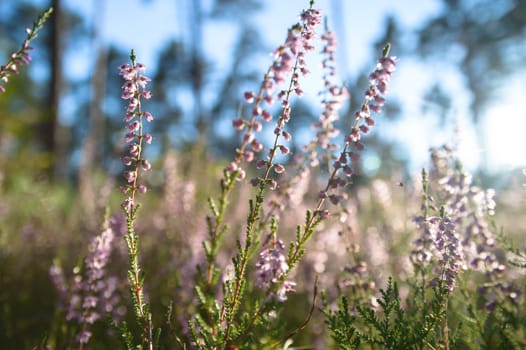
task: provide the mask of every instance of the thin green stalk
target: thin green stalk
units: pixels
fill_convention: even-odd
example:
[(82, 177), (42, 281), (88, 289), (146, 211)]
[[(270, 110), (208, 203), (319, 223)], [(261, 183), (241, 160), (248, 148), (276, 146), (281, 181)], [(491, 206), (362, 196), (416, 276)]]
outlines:
[(126, 216), (127, 228), (127, 233), (124, 238), (128, 249), (129, 266), (128, 278), (136, 319), (142, 330), (141, 339), (142, 346), (146, 344), (149, 350), (153, 350), (154, 346), (151, 317), (144, 299), (144, 290), (142, 273), (139, 260), (139, 237), (135, 231), (135, 222), (140, 205), (136, 201), (136, 194), (146, 192), (146, 186), (142, 182), (141, 174), (151, 168), (150, 163), (142, 157), (145, 143), (151, 143), (151, 135), (144, 133), (143, 122), (153, 120), (153, 116), (143, 110), (141, 98), (149, 98), (152, 94), (145, 88), (149, 79), (141, 74), (145, 69), (144, 65), (137, 63), (134, 49), (130, 55), (131, 65), (124, 65), (119, 68), (125, 81), (122, 98), (129, 101), (126, 118), (129, 123), (127, 127), (128, 131), (126, 138), (130, 144), (129, 149), (130, 155), (123, 158), (124, 164), (129, 167), (124, 176), (129, 184), (122, 188), (127, 197), (121, 206)]

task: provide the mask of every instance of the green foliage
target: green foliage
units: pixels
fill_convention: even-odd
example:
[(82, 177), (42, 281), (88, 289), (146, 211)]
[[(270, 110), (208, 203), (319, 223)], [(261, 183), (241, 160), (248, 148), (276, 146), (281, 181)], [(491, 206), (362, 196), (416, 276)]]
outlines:
[[(97, 320), (75, 324), (70, 313), (76, 290), (53, 286), (47, 274), (55, 261), (66, 268), (65, 278), (73, 268), (73, 283), (84, 265), (90, 249), (86, 243), (96, 234), (93, 221), (102, 214), (100, 208), (122, 202), (112, 191), (114, 184), (105, 185), (91, 172), (79, 177), (78, 188), (51, 185), (32, 173), (16, 172), (6, 159), (0, 166), (8, 181), (0, 183), (0, 342), (6, 348), (43, 348), (67, 349), (79, 346), (78, 335), (88, 323), (93, 336), (88, 348), (161, 349), (333, 349), (520, 349), (526, 347), (526, 307), (524, 294), (526, 253), (501, 240), (493, 242), (490, 235), (484, 236), (496, 258), (483, 260), (488, 270), (474, 271), (466, 265), (452, 285), (446, 284), (450, 251), (441, 250), (439, 232), (431, 232), (432, 220), (455, 218), (453, 234), (468, 231), (473, 242), (490, 228), (482, 210), (476, 212), (474, 193), (482, 194), (471, 184), (457, 159), (448, 158), (429, 173), (422, 171), (422, 194), (392, 184), (400, 182), (395, 176), (370, 180), (363, 177), (349, 190), (339, 171), (355, 153), (359, 143), (346, 141), (339, 157), (328, 154), (325, 168), (304, 170), (296, 163), (280, 164), (274, 157), (279, 150), (284, 157), (290, 151), (282, 143), (286, 134), (274, 131), (275, 140), (257, 175), (243, 169), (249, 142), (236, 149), (234, 161), (228, 165), (208, 159), (200, 143), (180, 153), (184, 170), (178, 178), (173, 169), (152, 185), (141, 206), (134, 201), (138, 183), (127, 180), (128, 200), (122, 204), (122, 215), (110, 216), (117, 238), (108, 267), (117, 277), (116, 287), (120, 301)], [(287, 122), (301, 60), (296, 58), (279, 115), (279, 132)], [(417, 260), (410, 241), (421, 236), (420, 229), (429, 231), (422, 244), (432, 258)], [(303, 175), (311, 177), (295, 204), (289, 198), (296, 188), (286, 188)], [(356, 117), (350, 130), (356, 138), (370, 129)], [(457, 181), (466, 186), (460, 194), (446, 191), (443, 184)], [(319, 282), (325, 290), (323, 312), (316, 312)], [(133, 157), (137, 178), (143, 159), (140, 152)], [(368, 114), (373, 102), (366, 98), (359, 112)], [(302, 32), (307, 25), (292, 25), (289, 35)], [(410, 224), (410, 217), (420, 210), (419, 226)], [(241, 121), (243, 128), (255, 128), (255, 119)], [(257, 112), (264, 97), (262, 90), (255, 95)], [(220, 179), (216, 194), (207, 185)], [(161, 155), (158, 163), (168, 164), (169, 155)], [(388, 44), (382, 53), (384, 60), (391, 50)], [(272, 276), (261, 276), (261, 266)], [(514, 255), (505, 266), (508, 251)], [(245, 180), (247, 175), (254, 176), (252, 184)], [(24, 131), (14, 124), (15, 134)], [(379, 104), (383, 104), (383, 97), (376, 95)], [(144, 138), (141, 127), (138, 142)], [(368, 94), (377, 93), (372, 85)], [(288, 290), (281, 289), (290, 281)]]
[(420, 310), (407, 310), (402, 308), (397, 283), (389, 277), (386, 290), (380, 290), (381, 297), (377, 300), (378, 308), (368, 305), (357, 305), (355, 313), (351, 315), (346, 297), (342, 297), (338, 312), (327, 312), (329, 329), (334, 340), (338, 347), (344, 349), (361, 349), (368, 345), (374, 348), (387, 349), (423, 349), (436, 346), (439, 326), (445, 315), (444, 293), (435, 288), (434, 298)]
[(359, 306), (357, 309), (359, 314), (367, 325), (378, 332), (378, 336), (373, 335), (365, 336), (366, 340), (372, 344), (378, 344), (388, 349), (393, 349), (410, 348), (414, 343), (410, 330), (412, 329), (404, 316), (404, 312), (401, 308), (397, 284), (390, 278), (388, 282), (386, 291), (380, 290), (382, 298), (377, 301), (380, 306), (382, 311), (382, 320), (379, 319), (377, 313), (374, 309)]
[(361, 342), (361, 336), (354, 325), (356, 322), (356, 316), (351, 315), (347, 299), (344, 295), (341, 299), (338, 310), (336, 311), (326, 310), (327, 319), (326, 322), (334, 340), (340, 349), (349, 350), (358, 349)]

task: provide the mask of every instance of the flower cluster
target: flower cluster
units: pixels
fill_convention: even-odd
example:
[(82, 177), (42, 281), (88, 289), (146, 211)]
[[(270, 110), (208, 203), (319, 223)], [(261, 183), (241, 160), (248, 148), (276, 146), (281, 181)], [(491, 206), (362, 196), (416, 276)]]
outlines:
[(273, 240), (270, 242), (272, 246), (263, 250), (260, 254), (259, 259), (256, 264), (256, 272), (257, 276), (256, 285), (265, 290), (269, 290), (274, 285), (279, 285), (277, 290), (275, 292), (271, 292), (269, 296), (270, 299), (275, 299), (282, 302), (287, 300), (286, 293), (294, 290), (296, 283), (292, 281), (281, 279), (285, 276), (289, 269), (284, 252), (285, 247), (283, 241), (279, 240)]
[(388, 45), (384, 51), (383, 56), (378, 60), (376, 68), (369, 76), (370, 84), (368, 89), (365, 93), (364, 101), (359, 111), (355, 113), (355, 119), (350, 132), (345, 139), (345, 144), (344, 148), (333, 164), (334, 170), (330, 179), (327, 187), (318, 194), (321, 201), (328, 199), (334, 204), (338, 204), (345, 196), (338, 194), (328, 194), (329, 190), (345, 186), (349, 183), (347, 179), (336, 176), (336, 173), (341, 169), (347, 178), (351, 177), (354, 172), (352, 164), (360, 159), (360, 152), (364, 150), (364, 145), (360, 142), (362, 134), (367, 134), (375, 123), (373, 118), (371, 112), (380, 113), (385, 102), (384, 96), (387, 92), (387, 87), (392, 74), (395, 70), (396, 66), (397, 58), (393, 56), (388, 56), (390, 46)]
[(485, 191), (474, 185), (470, 174), (462, 170), (461, 166), (454, 156), (454, 151), (446, 146), (441, 148), (432, 150), (432, 157), (435, 175), (438, 179), (439, 189), (439, 194), (444, 201), (445, 212), (450, 215), (458, 229), (462, 231), (463, 238), (462, 242), (469, 265), (472, 269), (484, 272), (489, 275), (500, 274), (504, 271), (505, 266), (499, 263), (494, 251), (496, 241), (490, 227), (487, 217), (493, 215), (495, 207), (495, 202), (493, 198), (495, 193), (492, 189)]
[(464, 263), (464, 257), (462, 247), (459, 241), (459, 237), (455, 229), (455, 225), (448, 216), (444, 216), (440, 218), (436, 217), (432, 217), (428, 220), (435, 232), (435, 237), (434, 244), (436, 251), (440, 254), (439, 259), (442, 270), (441, 280), (450, 292), (454, 290), (456, 278), (460, 268)]
[(427, 221), (427, 219), (423, 216), (417, 216), (414, 220), (417, 227), (420, 231), (420, 236), (416, 239), (413, 242), (414, 249), (411, 253), (411, 257), (415, 263), (421, 265), (425, 265), (430, 264), (432, 260), (434, 255), (432, 251), (432, 243), (435, 239), (435, 235)]
[(26, 31), (27, 36), (18, 51), (11, 54), (9, 61), (4, 65), (0, 66), (0, 93), (4, 93), (6, 90), (4, 85), (9, 82), (9, 78), (12, 73), (19, 74), (19, 68), (30, 63), (31, 57), (29, 51), (34, 49), (30, 46), (30, 42), (37, 37), (37, 33), (43, 26), (45, 22), (50, 16), (54, 8), (50, 8), (41, 14), (35, 23), (34, 23), (32, 28), (27, 28)]
[(77, 336), (77, 343), (82, 344), (88, 344), (92, 334), (89, 328), (96, 321), (100, 319), (102, 315), (111, 314), (114, 319), (121, 319), (124, 311), (118, 307), (120, 300), (117, 292), (118, 280), (115, 276), (107, 276), (106, 267), (109, 261), (115, 236), (108, 219), (101, 234), (93, 237), (89, 244), (88, 253), (84, 260), (84, 271), (78, 267), (74, 269), (74, 276), (70, 284), (67, 283), (61, 268), (57, 265), (50, 267), (50, 276), (67, 310), (66, 319), (70, 321), (74, 321), (80, 325), (80, 330)]
[(132, 62), (132, 65), (128, 64), (121, 65), (119, 68), (120, 74), (124, 80), (123, 88), (122, 99), (128, 100), (128, 104), (125, 119), (127, 123), (127, 132), (125, 136), (125, 140), (129, 145), (128, 147), (129, 155), (123, 157), (123, 163), (129, 169), (124, 172), (124, 177), (128, 184), (122, 188), (123, 192), (129, 194), (122, 206), (128, 211), (133, 211), (136, 206), (134, 202), (136, 190), (144, 194), (147, 190), (147, 186), (138, 182), (140, 170), (147, 171), (151, 169), (151, 165), (149, 161), (143, 157), (143, 148), (145, 142), (149, 144), (153, 141), (150, 133), (144, 133), (143, 128), (143, 120), (150, 122), (154, 119), (151, 113), (143, 110), (141, 104), (141, 99), (151, 99), (151, 91), (147, 90), (146, 86), (150, 79), (142, 74), (145, 70), (145, 64)]
[[(0, 80), (2, 84), (7, 84), (11, 73), (19, 74), (18, 67), (29, 64), (31, 57), (27, 51), (34, 49), (29, 46), (29, 42), (26, 40), (19, 51), (12, 53), (9, 62), (5, 65), (0, 66)], [(6, 91), (4, 86), (0, 84), (0, 92), (4, 93)]]
[[(321, 38), (324, 45), (322, 52), (325, 56), (323, 59), (322, 64), (324, 70), (323, 77), (324, 90), (319, 93), (323, 95), (322, 103), (323, 111), (318, 121), (312, 126), (316, 132), (316, 136), (310, 143), (302, 147), (302, 151), (307, 153), (308, 160), (310, 166), (314, 167), (319, 165), (320, 161), (328, 162), (335, 157), (331, 153), (338, 148), (338, 145), (331, 141), (339, 135), (339, 130), (334, 124), (339, 118), (339, 111), (343, 106), (344, 101), (349, 99), (350, 95), (347, 88), (340, 86), (333, 81), (336, 74), (335, 52), (337, 43), (335, 33), (327, 29)], [(318, 154), (319, 151), (323, 151), (327, 154)]]
[[(281, 113), (274, 129), (276, 139), (273, 147), (268, 151), (267, 160), (261, 160), (257, 162), (257, 168), (272, 167), (277, 174), (285, 172), (285, 167), (281, 164), (271, 164), (278, 149), (281, 154), (286, 155), (290, 153), (289, 147), (277, 141), (281, 136), (286, 141), (290, 141), (293, 136), (283, 128), (290, 119), (291, 108), (289, 100), (292, 93), (302, 97), (303, 92), (299, 83), (300, 76), (308, 74), (305, 61), (305, 53), (314, 50), (315, 29), (321, 22), (321, 14), (319, 10), (311, 9), (302, 12), (300, 16), (301, 22), (293, 26), (289, 31), (285, 43), (277, 48), (274, 52), (274, 61), (264, 76), (258, 93), (249, 91), (244, 93), (245, 102), (253, 104), (250, 120), (238, 118), (233, 121), (233, 127), (239, 131), (245, 130), (241, 145), (237, 148), (235, 160), (228, 166), (227, 171), (231, 174), (237, 171), (239, 179), (244, 178), (244, 171), (239, 167), (241, 160), (251, 162), (256, 159), (256, 154), (264, 150), (264, 146), (255, 136), (255, 132), (260, 132), (263, 128), (262, 122), (272, 122), (273, 116), (264, 106), (270, 107), (276, 99), (281, 101)], [(287, 81), (288, 76), (291, 75), (289, 86), (278, 92), (276, 88)], [(256, 179), (251, 182), (255, 185), (260, 181)], [(276, 188), (275, 184), (271, 187)]]
[[(381, 113), (385, 100), (383, 96), (387, 93), (387, 89), (390, 78), (396, 67), (397, 58), (385, 56), (378, 61), (375, 71), (369, 75), (370, 86), (365, 95), (365, 103), (363, 103), (361, 109), (355, 115), (355, 123), (351, 131), (348, 135), (346, 139), (349, 144), (357, 145), (361, 138), (361, 134), (367, 134), (371, 128), (375, 123), (370, 112)], [(361, 150), (362, 147), (358, 146), (357, 149)]]
[(496, 205), (494, 199), (495, 191), (491, 189), (483, 190), (473, 184), (472, 175), (462, 170), (462, 166), (456, 157), (452, 148), (445, 146), (432, 150), (432, 157), (434, 174), (438, 181), (439, 196), (444, 200), (445, 211), (450, 215), (461, 237), (461, 244), (467, 264), (472, 270), (481, 272), (486, 275), (488, 282), (493, 288), (482, 287), (478, 289), (486, 300), (487, 309), (494, 307), (497, 293), (501, 297), (516, 300), (519, 294), (516, 289), (507, 279), (508, 269), (505, 264), (499, 260), (495, 237), (488, 219), (494, 214)]
[(461, 268), (465, 269), (464, 256), (464, 252), (455, 224), (450, 217), (442, 213), (442, 217), (433, 216), (426, 218), (422, 216), (417, 217), (415, 221), (418, 227), (423, 230), (423, 236), (418, 239), (414, 242), (416, 249), (413, 253), (416, 260), (419, 264), (424, 264), (431, 263), (435, 258), (437, 263), (433, 265), (435, 275), (439, 276), (432, 279), (430, 284), (435, 285), (440, 282), (451, 292), (454, 290), (456, 278)]
[[(500, 262), (494, 235), (488, 218), (494, 214), (495, 209), (494, 190), (483, 190), (473, 184), (472, 176), (463, 170), (451, 147), (444, 146), (431, 150), (432, 168), (431, 179), (437, 183), (436, 193), (441, 202), (441, 217), (447, 218), (448, 222), (432, 217), (418, 216), (415, 221), (422, 232), (422, 236), (413, 242), (416, 248), (413, 252), (414, 261), (419, 264), (426, 265), (431, 263), (439, 248), (446, 249), (445, 253), (448, 258), (462, 256), (465, 263), (464, 268), (484, 273), (492, 289), (485, 285), (478, 289), (486, 300), (488, 309), (495, 304), (495, 292), (503, 297), (515, 300), (519, 294), (511, 284), (506, 279), (507, 268), (505, 264)], [(436, 211), (432, 197), (425, 188), (428, 203), (423, 206)], [(452, 271), (447, 272), (454, 276), (458, 266), (452, 265)], [(446, 274), (446, 282), (450, 283)], [(450, 233), (454, 230), (455, 234)]]

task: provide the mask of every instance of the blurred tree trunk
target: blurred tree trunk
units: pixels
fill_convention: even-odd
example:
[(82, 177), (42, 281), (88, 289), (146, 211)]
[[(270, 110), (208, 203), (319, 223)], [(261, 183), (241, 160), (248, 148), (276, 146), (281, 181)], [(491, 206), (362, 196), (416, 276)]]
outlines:
[(191, 16), (192, 20), (190, 22), (191, 44), (191, 74), (194, 103), (194, 112), (196, 120), (196, 128), (198, 132), (198, 138), (201, 139), (206, 136), (207, 122), (202, 104), (203, 76), (204, 64), (202, 56), (202, 37), (203, 15), (202, 11), (201, 0), (191, 0)]
[(59, 108), (60, 96), (62, 88), (62, 45), (64, 32), (62, 4), (62, 0), (52, 0), (52, 5), (54, 9), (54, 13), (52, 19), (50, 35), (51, 40), (50, 61), (51, 78), (47, 104), (48, 108), (48, 112), (42, 123), (41, 130), (42, 144), (45, 152), (49, 157), (50, 161), (49, 165), (50, 175), (54, 177), (56, 181), (63, 180), (67, 174), (67, 165), (65, 161), (67, 150), (67, 129), (59, 125)]
[[(105, 47), (96, 18), (93, 21), (92, 35), (93, 49), (95, 51), (96, 59), (93, 69), (93, 73), (91, 81), (91, 98), (89, 106), (89, 110), (90, 128), (87, 142), (95, 142), (95, 147), (92, 154), (85, 154), (83, 160), (86, 166), (92, 169), (92, 166), (96, 164), (102, 165), (104, 160), (105, 148), (106, 142), (101, 141), (106, 139), (106, 122), (103, 109), (103, 101), (106, 88), (106, 84), (108, 60), (108, 52)], [(94, 5), (95, 7), (94, 15), (99, 18), (104, 15), (106, 0), (96, 0)], [(96, 140), (102, 140), (97, 143)]]

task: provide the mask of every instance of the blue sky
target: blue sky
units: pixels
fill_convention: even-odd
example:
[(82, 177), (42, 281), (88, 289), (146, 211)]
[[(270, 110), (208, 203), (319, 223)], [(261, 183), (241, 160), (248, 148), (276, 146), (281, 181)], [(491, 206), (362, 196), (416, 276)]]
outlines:
[[(429, 146), (438, 146), (450, 139), (456, 133), (453, 125), (457, 125), (461, 135), (460, 151), (465, 164), (472, 169), (477, 165), (481, 156), (486, 156), (491, 167), (504, 170), (519, 166), (526, 166), (526, 158), (518, 151), (526, 149), (526, 140), (519, 131), (526, 129), (526, 120), (520, 104), (526, 91), (520, 81), (511, 82), (503, 92), (503, 100), (487, 112), (486, 132), (483, 144), (475, 142), (475, 135), (466, 118), (470, 98), (465, 92), (463, 81), (454, 67), (442, 66), (437, 62), (431, 69), (423, 63), (408, 57), (400, 57), (399, 69), (392, 82), (391, 95), (401, 101), (404, 107), (405, 118), (396, 123), (376, 128), (382, 136), (393, 140), (411, 154), (411, 169), (416, 170), (426, 165)], [(188, 19), (187, 8), (192, 0), (181, 1), (169, 0), (93, 0), (89, 1), (65, 0), (64, 4), (97, 22), (106, 42), (116, 43), (125, 50), (135, 48), (140, 61), (149, 66), (153, 65), (160, 49), (172, 37), (184, 38)], [(386, 14), (394, 14), (405, 29), (414, 28), (441, 9), (441, 2), (437, 0), (416, 1), (412, 0), (372, 0), (368, 1), (336, 0), (318, 0), (315, 5), (329, 17), (329, 24), (336, 32), (340, 40), (339, 69), (341, 76), (346, 78), (355, 76), (362, 67), (374, 67), (374, 59), (378, 54), (371, 51), (371, 42), (383, 32), (382, 25)], [(307, 0), (266, 0), (264, 10), (255, 19), (265, 40), (262, 45), (270, 50), (282, 42), (290, 25), (296, 22), (298, 13), (309, 4)], [(439, 78), (456, 97), (449, 121), (452, 128), (441, 130), (436, 119), (422, 113), (422, 101), (419, 94), (431, 80)], [(223, 65), (228, 65), (228, 48), (235, 38), (235, 29), (227, 20), (204, 28), (205, 53), (215, 64), (219, 72)], [(76, 64), (69, 65), (69, 74), (86, 74), (89, 70), (83, 57), (89, 57), (92, 49), (87, 47), (78, 51), (78, 59), (72, 58)], [(96, 12), (97, 4), (104, 10)], [(211, 1), (204, 0), (204, 7)], [(394, 46), (393, 54), (398, 50)]]

